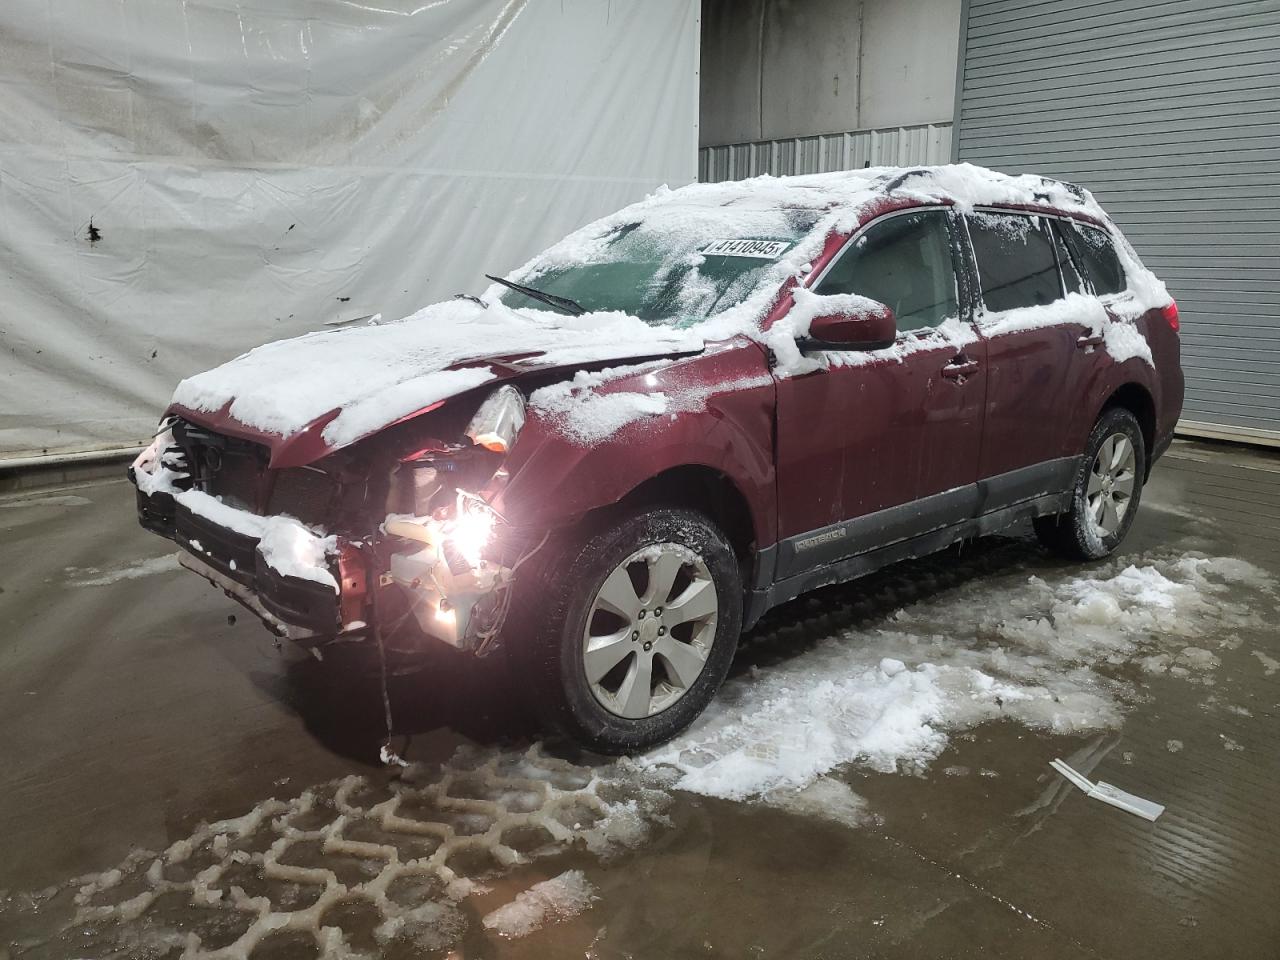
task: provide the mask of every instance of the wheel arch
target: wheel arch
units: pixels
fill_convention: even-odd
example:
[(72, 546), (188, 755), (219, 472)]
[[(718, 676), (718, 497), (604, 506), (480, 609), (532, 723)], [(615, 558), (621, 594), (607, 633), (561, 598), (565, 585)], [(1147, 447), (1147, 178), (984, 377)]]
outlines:
[(727, 538), (742, 564), (748, 569), (756, 550), (755, 524), (749, 500), (733, 479), (721, 471), (707, 465), (690, 463), (670, 467), (640, 482), (618, 501), (618, 506), (631, 507), (647, 504), (686, 507), (700, 511), (713, 520)]
[(1137, 419), (1144, 441), (1144, 482), (1149, 476), (1153, 462), (1156, 425), (1156, 410), (1154, 400), (1149, 390), (1141, 384), (1131, 381), (1122, 385), (1113, 391), (1102, 405), (1098, 418), (1113, 408), (1127, 409)]

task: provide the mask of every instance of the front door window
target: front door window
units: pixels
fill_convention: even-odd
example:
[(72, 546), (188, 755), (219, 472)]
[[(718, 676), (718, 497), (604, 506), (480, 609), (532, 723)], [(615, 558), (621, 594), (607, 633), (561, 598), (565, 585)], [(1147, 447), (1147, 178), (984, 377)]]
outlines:
[(957, 295), (946, 213), (936, 210), (892, 216), (872, 226), (848, 248), (814, 290), (820, 295), (857, 294), (884, 303), (894, 311), (899, 331), (936, 327), (947, 319), (958, 316)]

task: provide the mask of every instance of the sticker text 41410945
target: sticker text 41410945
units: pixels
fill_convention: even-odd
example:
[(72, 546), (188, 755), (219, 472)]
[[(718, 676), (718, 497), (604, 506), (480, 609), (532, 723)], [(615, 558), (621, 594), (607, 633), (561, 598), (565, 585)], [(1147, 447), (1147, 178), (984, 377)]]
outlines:
[(780, 240), (750, 239), (723, 239), (712, 242), (700, 252), (704, 255), (745, 257), (771, 260), (777, 259), (790, 245), (790, 241)]

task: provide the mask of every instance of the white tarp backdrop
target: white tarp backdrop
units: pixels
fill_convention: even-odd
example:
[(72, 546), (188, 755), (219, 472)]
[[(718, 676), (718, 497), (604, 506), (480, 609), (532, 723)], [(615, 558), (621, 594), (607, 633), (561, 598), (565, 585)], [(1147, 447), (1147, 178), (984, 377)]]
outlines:
[(573, 228), (668, 183), (673, 187), (696, 179), (698, 0), (3, 0), (0, 10), (0, 457), (126, 445), (149, 435), (177, 380), (261, 343), (374, 313), (393, 318), (457, 292), (480, 292), (483, 272), (504, 272)]

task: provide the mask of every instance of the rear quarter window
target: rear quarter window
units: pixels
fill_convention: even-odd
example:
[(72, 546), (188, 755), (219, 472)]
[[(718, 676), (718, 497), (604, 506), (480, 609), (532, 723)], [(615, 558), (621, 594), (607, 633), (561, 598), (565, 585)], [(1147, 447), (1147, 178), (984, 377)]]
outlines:
[(1127, 288), (1127, 280), (1110, 235), (1102, 229), (1073, 222), (1068, 228), (1076, 240), (1075, 246), (1082, 270), (1090, 282), (1096, 294), (1100, 295), (1118, 293)]
[(1033, 216), (999, 213), (975, 213), (968, 216), (969, 232), (980, 279), (982, 298), (988, 312), (998, 312), (1025, 307), (1043, 306), (1061, 298), (1063, 290), (1052, 240), (1042, 220)]

